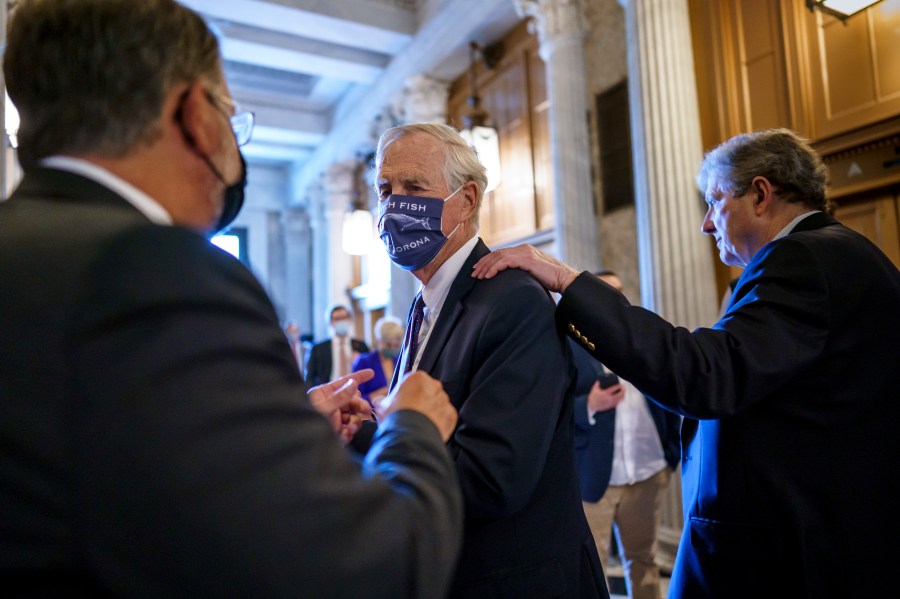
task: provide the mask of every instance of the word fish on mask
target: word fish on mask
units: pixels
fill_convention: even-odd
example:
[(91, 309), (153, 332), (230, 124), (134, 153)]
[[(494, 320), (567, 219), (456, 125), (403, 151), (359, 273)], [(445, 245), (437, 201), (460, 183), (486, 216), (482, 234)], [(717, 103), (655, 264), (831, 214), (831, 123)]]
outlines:
[(378, 225), (379, 234), (390, 258), (399, 267), (408, 271), (418, 270), (430, 264), (437, 256), (441, 249), (458, 228), (459, 224), (446, 236), (442, 233), (441, 227), (444, 204), (463, 187), (461, 186), (445, 198), (438, 198), (398, 195), (392, 194), (383, 202)]

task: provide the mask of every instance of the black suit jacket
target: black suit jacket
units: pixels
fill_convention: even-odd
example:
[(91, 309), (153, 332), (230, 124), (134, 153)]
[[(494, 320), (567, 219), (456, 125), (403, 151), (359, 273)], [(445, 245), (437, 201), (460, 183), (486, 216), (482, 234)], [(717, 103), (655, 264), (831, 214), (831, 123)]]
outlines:
[(900, 457), (898, 389), (900, 385), (900, 275), (889, 259), (868, 240), (820, 212), (801, 221), (792, 233), (761, 248), (743, 272), (724, 317), (712, 327), (691, 331), (670, 325), (649, 311), (629, 305), (619, 293), (585, 272), (562, 295), (557, 314), (559, 323), (584, 344), (594, 346), (592, 354), (660, 404), (700, 422), (685, 421), (683, 428), (683, 493), (686, 521), (669, 590), (676, 597), (872, 597), (884, 594), (884, 575), (894, 567), (894, 553), (876, 548), (900, 534), (896, 511), (897, 486), (894, 473)]
[[(331, 379), (331, 375), (333, 363), (332, 354), (332, 339), (328, 339), (311, 346), (305, 370), (306, 382), (308, 388), (329, 382)], [(351, 357), (350, 364), (355, 356), (360, 354), (369, 352), (369, 348), (364, 341), (356, 339), (351, 339), (351, 349), (354, 355)]]
[[(582, 499), (587, 502), (596, 503), (603, 497), (610, 480), (614, 450), (616, 408), (598, 412), (594, 416), (594, 424), (590, 422), (588, 416), (587, 397), (599, 374), (606, 372), (603, 366), (582, 347), (570, 339), (570, 343), (577, 374), (574, 401), (576, 460)], [(668, 467), (674, 470), (680, 460), (680, 436), (681, 418), (676, 414), (662, 408), (654, 402), (644, 399), (644, 403), (654, 423)]]
[(574, 463), (571, 383), (574, 376), (565, 339), (557, 330), (553, 319), (554, 305), (548, 293), (527, 273), (508, 269), (493, 279), (479, 281), (469, 276), (475, 262), (490, 251), (480, 240), (453, 283), (422, 355), (419, 368), (439, 379), (459, 412), (459, 424), (448, 445), (454, 458), (463, 493), (466, 517), (463, 548), (450, 596), (480, 598), (608, 597), (596, 547), (582, 511)]
[(276, 596), (347, 597), (352, 595), (437, 597), (446, 588), (461, 538), (462, 507), (452, 462), (434, 425), (419, 413), (398, 411), (383, 422), (372, 448), (361, 464), (350, 458), (328, 424), (307, 401), (299, 373), (271, 303), (253, 275), (236, 260), (198, 235), (178, 227), (156, 226), (111, 190), (80, 176), (52, 169), (33, 169), (0, 210), (0, 334), (5, 349), (0, 367), (0, 574), (6, 587), (42, 596)]

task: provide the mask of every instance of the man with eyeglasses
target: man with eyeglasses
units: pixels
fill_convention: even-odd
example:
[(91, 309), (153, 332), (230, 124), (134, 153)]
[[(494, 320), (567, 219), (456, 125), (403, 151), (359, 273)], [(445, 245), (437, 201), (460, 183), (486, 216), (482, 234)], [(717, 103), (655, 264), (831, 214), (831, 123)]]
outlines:
[(253, 275), (240, 263), (208, 242), (206, 236), (228, 225), (242, 204), (246, 168), (238, 147), (249, 140), (253, 116), (236, 108), (225, 85), (217, 41), (199, 16), (173, 0), (23, 0), (13, 9), (3, 72), (21, 117), (18, 154), (25, 176), (12, 197), (0, 205), (0, 331), (5, 349), (0, 365), (0, 567), (5, 587), (31, 596), (175, 596), (442, 597), (461, 543), (462, 503), (452, 462), (444, 445), (458, 417), (440, 383), (422, 372), (409, 377), (379, 408), (379, 430), (363, 460), (354, 460), (344, 445), (370, 410), (356, 386), (372, 376), (371, 369), (310, 389), (308, 395), (270, 300)]

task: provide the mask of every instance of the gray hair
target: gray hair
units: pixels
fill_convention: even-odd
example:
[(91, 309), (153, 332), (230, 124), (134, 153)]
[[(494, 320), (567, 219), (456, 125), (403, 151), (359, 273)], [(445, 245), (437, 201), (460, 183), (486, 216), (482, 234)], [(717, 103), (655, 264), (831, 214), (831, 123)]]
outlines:
[(445, 183), (450, 190), (454, 190), (472, 180), (477, 186), (476, 208), (470, 222), (477, 227), (482, 200), (487, 184), (487, 176), (485, 167), (480, 161), (474, 148), (468, 144), (453, 127), (439, 123), (414, 123), (392, 127), (385, 131), (379, 139), (375, 157), (375, 171), (381, 170), (385, 152), (391, 143), (405, 136), (417, 133), (427, 134), (441, 141), (445, 151), (445, 161), (442, 166)]
[(787, 129), (771, 129), (735, 136), (707, 153), (698, 173), (696, 181), (701, 193), (705, 193), (711, 182), (737, 196), (746, 193), (754, 177), (761, 176), (769, 180), (774, 187), (779, 198), (789, 203), (798, 203), (810, 208), (830, 212), (832, 207), (826, 197), (827, 171), (823, 162), (808, 140)]
[(142, 143), (150, 143), (162, 133), (158, 124), (165, 97), (177, 84), (208, 78), (213, 84), (222, 80), (218, 41), (199, 15), (174, 0), (21, 0), (12, 13), (3, 67), (9, 94), (20, 115), (18, 159), (26, 170), (44, 157), (56, 154), (92, 154), (112, 158), (123, 156)]
[(386, 315), (378, 319), (374, 325), (373, 330), (374, 335), (377, 340), (383, 340), (387, 336), (395, 335), (402, 338), (405, 331), (404, 325), (400, 319), (390, 315)]

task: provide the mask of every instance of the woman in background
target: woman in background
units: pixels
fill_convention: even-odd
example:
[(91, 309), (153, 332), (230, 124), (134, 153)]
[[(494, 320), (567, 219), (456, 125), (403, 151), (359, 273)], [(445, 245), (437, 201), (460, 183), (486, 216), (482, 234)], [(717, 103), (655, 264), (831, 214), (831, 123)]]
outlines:
[(392, 316), (384, 316), (376, 321), (373, 332), (375, 337), (374, 350), (370, 352), (358, 355), (354, 360), (352, 366), (353, 372), (367, 368), (371, 369), (376, 373), (372, 379), (359, 385), (359, 390), (363, 398), (371, 404), (387, 395), (389, 383), (393, 374), (403, 341), (404, 331), (404, 326), (400, 320)]

